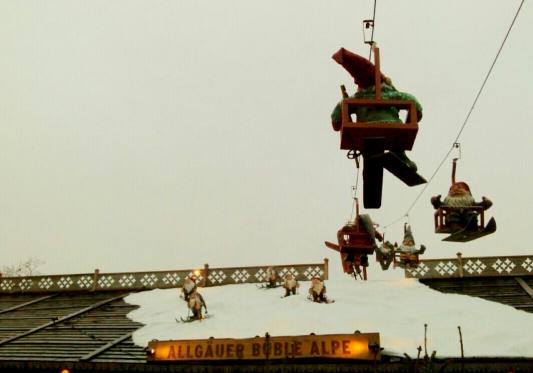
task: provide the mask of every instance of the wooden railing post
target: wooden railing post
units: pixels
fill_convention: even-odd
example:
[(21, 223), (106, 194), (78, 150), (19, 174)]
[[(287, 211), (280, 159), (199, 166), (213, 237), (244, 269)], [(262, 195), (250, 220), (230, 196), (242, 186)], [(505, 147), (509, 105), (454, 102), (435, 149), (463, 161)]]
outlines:
[(205, 265), (204, 263), (204, 271), (203, 278), (201, 286), (204, 287), (208, 286), (208, 280), (209, 270), (209, 266), (207, 262)]
[(463, 271), (462, 254), (463, 253), (459, 252), (455, 255), (457, 255), (458, 265), (458, 273), (461, 278), (464, 276)]
[(328, 258), (324, 258), (324, 280), (328, 280), (329, 278), (329, 260)]
[(95, 269), (93, 276), (93, 282), (92, 291), (95, 291), (97, 287), (98, 281), (99, 269)]

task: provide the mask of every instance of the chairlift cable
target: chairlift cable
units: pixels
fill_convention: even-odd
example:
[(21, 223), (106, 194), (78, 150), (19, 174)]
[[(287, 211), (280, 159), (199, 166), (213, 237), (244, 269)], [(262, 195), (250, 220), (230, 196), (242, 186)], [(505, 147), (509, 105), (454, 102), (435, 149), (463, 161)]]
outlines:
[[(357, 169), (355, 182), (355, 186), (352, 186), (352, 193), (353, 191), (352, 199), (355, 201), (352, 205), (352, 210), (350, 218), (351, 220), (355, 218), (354, 215), (354, 204), (357, 199), (358, 195), (358, 188), (360, 173), (359, 156), (362, 154), (355, 152), (353, 154), (353, 158), (355, 161), (356, 167)], [(369, 62), (371, 59), (373, 49), (374, 26), (376, 11), (377, 0), (374, 0), (373, 11), (372, 19), (370, 24), (372, 29), (371, 34), (369, 57)], [(347, 97), (346, 91), (344, 86), (340, 86), (343, 93), (343, 97)], [(352, 158), (349, 155), (348, 158)]]
[(480, 88), (477, 93), (474, 100), (452, 145), (443, 158), (429, 179), (420, 192), (411, 204), (404, 215), (384, 227), (387, 227), (395, 224), (407, 216), (414, 207), (442, 166), (458, 143), (459, 138), (465, 128), (481, 94), (482, 93), (487, 82), (498, 59), (508, 38), (522, 7), (525, 0), (522, 0), (519, 5), (517, 10), (501, 44), (485, 77)]
[(476, 104), (486, 84), (497, 61), (506, 42), (512, 28), (517, 18), (520, 11), (525, 0), (522, 0), (509, 27), (505, 36), (493, 61), (478, 92), (470, 109), (453, 143), (457, 143), (460, 136), (465, 127)]
[(373, 47), (374, 41), (374, 30), (375, 20), (376, 10), (377, 0), (374, 0), (373, 10), (372, 21), (371, 39), (370, 41), (369, 60), (370, 62), (371, 60)]
[(407, 217), (407, 214), (405, 214), (403, 215), (392, 222), (388, 224), (383, 226), (383, 229), (386, 229), (391, 226), (394, 225), (400, 221)]
[[(360, 173), (360, 169), (358, 161), (354, 163), (356, 163), (357, 172), (356, 173), (355, 185), (352, 188), (352, 198), (354, 202), (357, 200), (358, 194), (358, 186)], [(354, 208), (355, 203), (352, 203), (352, 209), (350, 217), (351, 222), (355, 219), (354, 212)]]

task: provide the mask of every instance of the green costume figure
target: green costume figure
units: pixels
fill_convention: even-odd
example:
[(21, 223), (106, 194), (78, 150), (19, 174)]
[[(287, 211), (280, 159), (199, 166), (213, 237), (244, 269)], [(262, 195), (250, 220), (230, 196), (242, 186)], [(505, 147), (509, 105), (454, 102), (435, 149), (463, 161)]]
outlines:
[[(358, 99), (375, 99), (375, 66), (368, 60), (343, 48), (342, 48), (331, 57), (342, 66), (350, 73), (358, 87), (357, 92), (351, 97)], [(398, 108), (393, 106), (389, 107), (358, 107), (355, 112), (358, 122), (384, 122), (401, 123)], [(414, 96), (408, 93), (398, 91), (392, 84), (391, 80), (387, 77), (381, 74), (381, 98), (387, 100), (406, 100), (413, 101), (416, 106), (418, 120), (422, 119), (422, 106)], [(331, 115), (332, 125), (337, 132), (341, 129), (341, 101), (335, 107)], [(396, 155), (410, 167), (416, 171), (417, 167), (415, 163), (408, 159), (403, 149), (391, 149)], [(408, 116), (407, 121), (411, 120)]]

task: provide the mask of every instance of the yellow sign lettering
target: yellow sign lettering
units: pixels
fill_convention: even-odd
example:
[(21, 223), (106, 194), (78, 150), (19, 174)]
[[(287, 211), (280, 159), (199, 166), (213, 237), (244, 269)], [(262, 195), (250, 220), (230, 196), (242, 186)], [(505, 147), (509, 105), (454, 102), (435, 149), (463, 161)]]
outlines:
[(148, 356), (148, 360), (167, 361), (221, 360), (272, 359), (285, 359), (313, 357), (332, 358), (372, 360), (380, 358), (379, 349), (370, 349), (369, 344), (379, 345), (379, 333), (359, 333), (357, 334), (323, 335), (289, 336), (279, 337), (240, 339), (220, 339), (165, 341), (153, 341), (149, 343), (148, 350), (155, 352)]

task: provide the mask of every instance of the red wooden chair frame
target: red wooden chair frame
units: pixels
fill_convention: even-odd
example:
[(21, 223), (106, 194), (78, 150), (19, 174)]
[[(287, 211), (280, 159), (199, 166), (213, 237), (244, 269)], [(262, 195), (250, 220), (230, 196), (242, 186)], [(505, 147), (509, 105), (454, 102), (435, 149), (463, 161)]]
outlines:
[[(341, 132), (341, 149), (348, 150), (365, 151), (365, 138), (383, 138), (385, 150), (395, 149), (406, 150), (411, 150), (418, 131), (418, 119), (415, 102), (408, 100), (383, 100), (381, 97), (381, 83), (380, 60), (379, 48), (374, 47), (375, 83), (375, 99), (364, 99), (344, 98), (341, 105), (341, 119), (342, 123)], [(409, 119), (408, 123), (388, 122), (371, 123), (367, 122), (353, 122), (350, 115), (355, 112), (354, 108), (361, 107), (380, 107), (395, 107), (399, 110), (407, 110)]]
[(417, 267), (420, 262), (419, 255), (418, 253), (414, 254), (410, 254), (402, 253), (398, 251), (394, 251), (394, 257), (393, 266), (394, 268), (399, 266), (399, 267), (403, 268), (410, 267), (412, 268)]
[[(341, 139), (341, 143), (340, 148), (344, 150), (353, 150), (364, 151), (364, 139), (369, 138), (383, 138), (384, 142), (384, 146), (386, 150), (394, 149), (411, 150), (413, 146), (418, 130), (418, 119), (414, 101), (396, 100), (366, 99), (352, 99), (343, 99), (341, 109), (342, 116)], [(370, 106), (395, 107), (409, 111), (408, 118), (410, 119), (407, 123), (389, 122), (381, 122), (377, 123), (369, 122), (355, 122), (351, 120), (351, 115), (356, 107), (368, 107)]]
[[(480, 206), (462, 207), (461, 208), (455, 207), (441, 206), (435, 211), (434, 216), (434, 224), (436, 233), (454, 233), (454, 231), (447, 223), (447, 217), (451, 211), (460, 209), (466, 211), (471, 211), (476, 213), (479, 218), (477, 227), (478, 231), (482, 231), (485, 227), (484, 214), (484, 208)], [(464, 226), (460, 228), (465, 228)]]
[(373, 254), (374, 250), (374, 246), (367, 231), (358, 224), (351, 226), (346, 226), (339, 230), (337, 236), (339, 247), (339, 253), (355, 254), (356, 255)]

